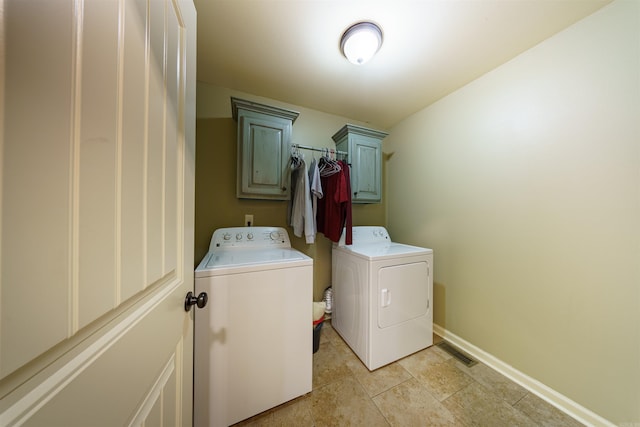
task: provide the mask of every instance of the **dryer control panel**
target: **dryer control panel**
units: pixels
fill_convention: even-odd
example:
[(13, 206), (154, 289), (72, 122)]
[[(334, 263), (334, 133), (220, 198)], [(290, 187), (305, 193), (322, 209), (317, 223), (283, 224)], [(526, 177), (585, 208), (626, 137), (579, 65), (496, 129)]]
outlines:
[[(380, 226), (356, 226), (352, 228), (353, 244), (368, 244), (375, 243), (392, 242), (386, 228)], [(345, 233), (344, 229), (338, 245), (339, 246), (345, 246)]]
[(287, 230), (281, 227), (231, 227), (227, 228), (222, 228), (215, 230), (211, 238), (209, 250), (230, 249), (244, 249), (277, 248), (290, 248), (291, 245)]

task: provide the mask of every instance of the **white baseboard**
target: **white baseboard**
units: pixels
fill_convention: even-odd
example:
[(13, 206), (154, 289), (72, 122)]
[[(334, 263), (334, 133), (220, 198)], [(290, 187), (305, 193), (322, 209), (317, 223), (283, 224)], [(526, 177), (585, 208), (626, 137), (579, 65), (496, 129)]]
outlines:
[(490, 354), (467, 341), (434, 323), (433, 328), (435, 334), (441, 337), (471, 356), (500, 373), (529, 391), (587, 426), (600, 427), (616, 427), (614, 424), (568, 398), (533, 378), (528, 376)]

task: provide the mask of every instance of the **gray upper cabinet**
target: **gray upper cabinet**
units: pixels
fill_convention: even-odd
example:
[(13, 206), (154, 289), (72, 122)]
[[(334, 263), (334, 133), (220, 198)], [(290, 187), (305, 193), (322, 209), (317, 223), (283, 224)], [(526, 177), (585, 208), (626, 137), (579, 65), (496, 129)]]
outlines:
[(232, 97), (231, 101), (233, 118), (238, 122), (237, 159), (237, 198), (280, 200), (287, 200), (290, 195), (290, 189), (287, 180), (287, 166), (290, 155), (292, 125), (300, 113)]
[(381, 142), (388, 134), (384, 132), (353, 125), (347, 124), (332, 137), (338, 150), (347, 152), (351, 168), (350, 173), (351, 179), (352, 203), (377, 203), (381, 201), (382, 193), (382, 151)]

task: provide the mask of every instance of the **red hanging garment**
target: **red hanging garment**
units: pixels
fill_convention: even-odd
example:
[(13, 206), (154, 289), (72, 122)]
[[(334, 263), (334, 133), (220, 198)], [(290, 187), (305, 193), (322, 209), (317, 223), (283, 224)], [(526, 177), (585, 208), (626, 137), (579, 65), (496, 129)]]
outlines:
[(318, 226), (318, 232), (322, 232), (327, 238), (334, 242), (338, 242), (344, 227), (346, 232), (345, 243), (348, 245), (352, 244), (352, 208), (349, 167), (347, 163), (343, 161), (339, 161), (341, 168), (340, 172), (334, 174), (327, 177), (321, 177), (321, 183), (324, 190), (324, 197), (318, 200), (317, 222)]

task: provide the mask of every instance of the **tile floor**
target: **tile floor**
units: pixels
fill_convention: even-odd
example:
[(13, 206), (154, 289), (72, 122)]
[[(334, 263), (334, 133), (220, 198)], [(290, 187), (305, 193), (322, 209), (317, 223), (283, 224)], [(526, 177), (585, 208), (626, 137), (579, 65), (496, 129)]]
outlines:
[[(479, 363), (469, 368), (435, 345), (377, 370), (370, 372), (326, 321), (322, 329), (320, 347), (313, 359), (313, 388), (312, 392), (235, 425), (238, 426), (368, 426), (488, 426), (493, 427), (510, 426), (581, 426), (581, 424), (485, 365)], [(440, 337), (434, 336), (434, 342), (438, 341)]]

